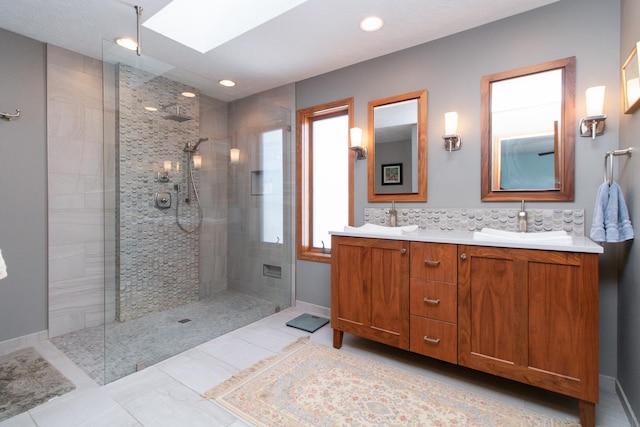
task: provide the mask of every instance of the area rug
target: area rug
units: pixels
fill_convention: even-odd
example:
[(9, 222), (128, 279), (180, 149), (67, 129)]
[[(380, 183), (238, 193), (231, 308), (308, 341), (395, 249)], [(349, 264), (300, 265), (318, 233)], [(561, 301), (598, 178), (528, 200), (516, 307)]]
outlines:
[(47, 362), (34, 348), (28, 347), (0, 357), (0, 422), (26, 411), (74, 389), (76, 387), (54, 367)]
[(580, 426), (577, 421), (562, 420), (520, 408), (412, 373), (336, 349), (312, 342), (306, 337), (287, 347), (281, 354), (262, 361), (206, 392), (205, 397), (215, 400), (246, 421), (258, 426), (489, 426), (540, 426), (551, 427)]

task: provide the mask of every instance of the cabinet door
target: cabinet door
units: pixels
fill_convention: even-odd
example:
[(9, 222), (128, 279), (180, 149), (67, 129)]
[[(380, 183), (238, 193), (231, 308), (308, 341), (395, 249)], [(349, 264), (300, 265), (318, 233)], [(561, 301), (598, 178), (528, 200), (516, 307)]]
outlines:
[(332, 236), (331, 304), (332, 313), (331, 322), (334, 331), (348, 332), (373, 340), (405, 349), (409, 349), (409, 257), (408, 242), (392, 240), (345, 237), (341, 236)]
[(370, 256), (371, 328), (376, 340), (405, 349), (409, 349), (409, 248), (409, 242), (402, 241), (382, 240), (374, 241), (370, 247)]
[(597, 255), (564, 252), (467, 246), (459, 246), (458, 315), (458, 361), (462, 365), (541, 387), (592, 402), (598, 402), (598, 282)]

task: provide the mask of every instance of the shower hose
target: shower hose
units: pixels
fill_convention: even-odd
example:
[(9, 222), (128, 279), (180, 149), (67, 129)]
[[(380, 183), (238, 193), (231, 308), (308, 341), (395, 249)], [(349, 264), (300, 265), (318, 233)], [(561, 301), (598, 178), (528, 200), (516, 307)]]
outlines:
[(177, 199), (176, 210), (176, 223), (181, 230), (188, 233), (193, 233), (198, 231), (202, 223), (203, 217), (202, 209), (197, 188), (193, 176), (193, 172), (191, 164), (192, 162), (192, 158), (191, 153), (188, 153), (187, 166), (187, 196), (184, 203), (191, 204), (190, 192), (192, 187), (194, 193), (198, 209), (198, 223), (194, 228), (190, 229), (182, 224), (181, 225), (179, 212), (180, 208), (180, 186), (176, 184)]

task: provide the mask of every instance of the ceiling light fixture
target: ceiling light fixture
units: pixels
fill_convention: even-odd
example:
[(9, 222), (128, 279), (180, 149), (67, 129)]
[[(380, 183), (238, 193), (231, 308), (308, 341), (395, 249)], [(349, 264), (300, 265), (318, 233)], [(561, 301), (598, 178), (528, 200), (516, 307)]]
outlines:
[(223, 79), (218, 81), (219, 84), (226, 87), (233, 87), (237, 84), (233, 81), (228, 79)]
[(181, 95), (185, 97), (190, 98), (196, 97), (196, 94), (192, 92), (186, 91), (182, 92)]
[(376, 16), (371, 16), (364, 19), (360, 22), (360, 30), (367, 32), (374, 32), (380, 30), (384, 25), (384, 21), (380, 18)]
[(129, 50), (136, 51), (137, 49), (137, 43), (133, 40), (129, 38), (120, 38), (116, 39), (116, 44), (120, 46)]

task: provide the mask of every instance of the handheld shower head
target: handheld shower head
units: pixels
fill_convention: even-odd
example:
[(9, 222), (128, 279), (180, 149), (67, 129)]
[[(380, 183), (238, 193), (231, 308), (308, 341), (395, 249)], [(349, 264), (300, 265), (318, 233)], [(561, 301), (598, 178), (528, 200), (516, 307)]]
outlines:
[(187, 152), (194, 153), (197, 151), (199, 145), (203, 142), (208, 141), (209, 138), (205, 137), (202, 137), (204, 138), (200, 138), (193, 146), (191, 143), (187, 143), (184, 148), (183, 151)]

